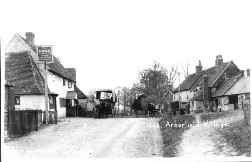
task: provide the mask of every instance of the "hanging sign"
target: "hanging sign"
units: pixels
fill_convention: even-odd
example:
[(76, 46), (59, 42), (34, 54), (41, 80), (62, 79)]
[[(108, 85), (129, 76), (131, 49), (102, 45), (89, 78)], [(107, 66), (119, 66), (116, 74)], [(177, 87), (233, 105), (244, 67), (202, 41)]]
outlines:
[(53, 46), (51, 45), (44, 45), (42, 46), (37, 46), (38, 61), (40, 62), (53, 63), (53, 54), (52, 56)]

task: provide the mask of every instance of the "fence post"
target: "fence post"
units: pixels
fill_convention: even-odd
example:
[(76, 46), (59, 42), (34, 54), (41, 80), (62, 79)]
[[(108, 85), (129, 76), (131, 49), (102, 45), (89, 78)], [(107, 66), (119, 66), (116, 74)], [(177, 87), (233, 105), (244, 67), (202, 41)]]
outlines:
[(57, 111), (55, 109), (54, 114), (54, 124), (57, 124)]
[(34, 114), (35, 121), (34, 125), (35, 123), (35, 131), (38, 131), (38, 110), (36, 110)]

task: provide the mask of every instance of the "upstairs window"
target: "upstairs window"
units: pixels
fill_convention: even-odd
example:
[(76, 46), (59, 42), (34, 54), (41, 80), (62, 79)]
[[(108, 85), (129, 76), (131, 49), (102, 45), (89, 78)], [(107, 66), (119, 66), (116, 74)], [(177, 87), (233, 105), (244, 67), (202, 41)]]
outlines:
[(65, 86), (65, 78), (63, 78), (63, 86)]
[(20, 105), (20, 96), (15, 96), (15, 105)]
[(70, 80), (68, 83), (68, 88), (72, 88), (72, 82)]

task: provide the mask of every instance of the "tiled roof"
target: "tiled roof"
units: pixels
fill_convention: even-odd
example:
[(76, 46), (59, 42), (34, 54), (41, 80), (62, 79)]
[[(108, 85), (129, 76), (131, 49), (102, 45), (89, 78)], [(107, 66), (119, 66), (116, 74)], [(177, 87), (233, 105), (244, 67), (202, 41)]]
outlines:
[(216, 97), (225, 95), (225, 94), (235, 83), (241, 76), (240, 74), (231, 78), (228, 78), (216, 91), (211, 97)]
[[(202, 72), (198, 73), (195, 73), (188, 76), (180, 85), (180, 90), (182, 91), (191, 89), (191, 88), (195, 83), (202, 75)], [(178, 86), (173, 92), (173, 93), (178, 92)]]
[(77, 98), (80, 99), (87, 99), (88, 97), (76, 86), (74, 86), (74, 90), (77, 94)]
[[(49, 66), (49, 71), (51, 71), (57, 74), (62, 77), (66, 78), (72, 81), (76, 81), (76, 80), (64, 67), (55, 56), (52, 57), (54, 57), (53, 61), (54, 59), (54, 63), (52, 64), (48, 64)], [(32, 50), (36, 53), (36, 49), (37, 50), (35, 45), (32, 45), (27, 42), (26, 39), (19, 35), (25, 42), (26, 43), (30, 46)]]
[(239, 94), (250, 93), (250, 77), (248, 76), (242, 76), (244, 77), (240, 77), (234, 85), (227, 91), (225, 95), (230, 95)]
[(71, 75), (74, 80), (76, 80), (76, 69), (74, 68), (65, 68)]
[(54, 72), (55, 73), (60, 76), (68, 79), (72, 81), (76, 81), (75, 80), (73, 77), (64, 67), (54, 55), (53, 58), (54, 56), (53, 61), (55, 61), (51, 64), (48, 64), (49, 68), (48, 71)]
[[(208, 82), (208, 86), (210, 87), (222, 73), (224, 69), (228, 66), (230, 62), (222, 62), (217, 71), (215, 68), (216, 67), (212, 67), (202, 71), (203, 72), (197, 73), (195, 73), (188, 76), (180, 85), (180, 90), (182, 91), (189, 90), (193, 91), (196, 90), (197, 86), (201, 84), (203, 81), (203, 76), (206, 75), (207, 75), (209, 80)], [(173, 92), (173, 93), (178, 92), (178, 86)]]
[(6, 54), (5, 63), (5, 77), (8, 82), (15, 86), (15, 94), (31, 95), (34, 94), (44, 94), (44, 82), (43, 78), (38, 69), (36, 65), (31, 57), (28, 53), (29, 52), (23, 52), (19, 53), (10, 53)]
[(209, 88), (210, 87), (214, 84), (215, 81), (222, 73), (227, 67), (231, 62), (232, 61), (228, 62), (224, 62), (219, 66), (218, 70), (214, 73), (213, 74), (210, 78), (208, 84)]

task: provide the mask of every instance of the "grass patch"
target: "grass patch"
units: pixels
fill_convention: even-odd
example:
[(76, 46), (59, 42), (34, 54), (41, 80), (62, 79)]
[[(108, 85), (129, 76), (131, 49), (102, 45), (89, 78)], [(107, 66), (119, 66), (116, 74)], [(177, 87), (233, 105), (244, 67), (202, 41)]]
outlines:
[[(205, 114), (201, 114), (200, 118), (202, 122), (203, 121), (210, 121), (215, 120), (222, 119), (226, 118), (225, 122), (227, 122), (229, 126), (223, 128), (222, 130), (217, 130), (220, 135), (225, 138), (225, 140), (228, 144), (229, 145), (233, 147), (238, 154), (238, 156), (245, 155), (251, 157), (251, 127), (247, 125), (246, 124), (243, 117), (243, 111), (241, 110), (231, 110), (233, 111), (217, 112), (214, 113), (210, 112)], [(234, 121), (227, 117), (231, 117), (235, 115), (238, 119)]]
[(180, 142), (182, 138), (182, 134), (187, 130), (191, 128), (187, 126), (186, 125), (182, 127), (170, 127), (167, 125), (166, 127), (167, 122), (169, 122), (169, 124), (173, 124), (177, 123), (178, 124), (193, 123), (193, 122), (195, 119), (194, 115), (190, 115), (186, 114), (188, 115), (177, 116), (173, 116), (167, 117), (162, 118), (159, 123), (161, 129), (162, 137), (163, 135), (164, 151), (164, 157), (176, 157), (178, 152), (177, 147), (177, 146)]
[(238, 156), (245, 155), (249, 157), (251, 157), (251, 127), (247, 125), (243, 119), (237, 121), (236, 122), (230, 123), (228, 127), (224, 127), (223, 130), (218, 130), (219, 133), (225, 138), (227, 143), (235, 149), (238, 154)]
[(223, 118), (234, 116), (238, 114), (243, 113), (242, 110), (234, 110), (230, 111), (216, 112), (209, 112), (204, 114), (203, 112), (200, 116), (200, 120), (203, 121), (208, 121), (217, 120), (221, 118), (225, 119)]

